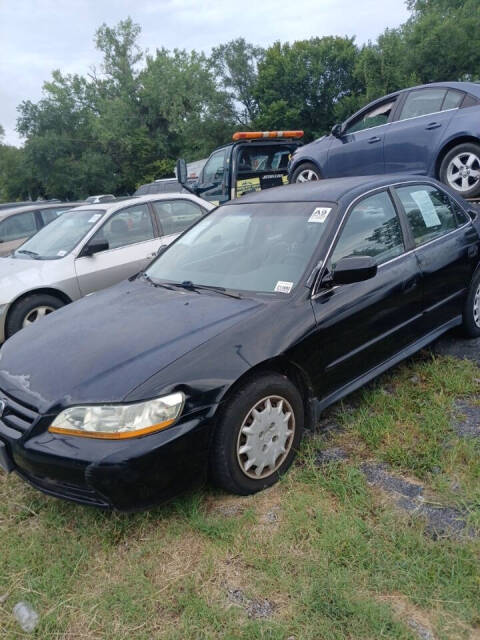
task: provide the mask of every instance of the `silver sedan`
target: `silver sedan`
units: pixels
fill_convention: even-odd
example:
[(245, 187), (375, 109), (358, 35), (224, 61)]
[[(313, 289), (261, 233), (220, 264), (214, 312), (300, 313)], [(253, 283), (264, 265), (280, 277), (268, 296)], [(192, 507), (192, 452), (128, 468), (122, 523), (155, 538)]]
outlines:
[(9, 256), (0, 256), (0, 343), (17, 331), (70, 302), (123, 280), (144, 269), (157, 254), (160, 248), (166, 245), (214, 206), (190, 193), (141, 196), (125, 200), (78, 207), (56, 219), (28, 240)]

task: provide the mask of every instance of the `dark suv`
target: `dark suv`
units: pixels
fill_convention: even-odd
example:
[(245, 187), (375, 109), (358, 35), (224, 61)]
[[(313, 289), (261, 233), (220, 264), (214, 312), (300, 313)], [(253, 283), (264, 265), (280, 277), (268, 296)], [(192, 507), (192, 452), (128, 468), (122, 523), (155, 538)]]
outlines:
[(301, 182), (323, 178), (388, 173), (406, 172), (438, 178), (465, 198), (480, 197), (480, 84), (464, 82), (446, 82), (420, 86), (399, 91), (374, 101), (342, 123), (334, 126), (331, 134), (297, 149), (289, 163), (289, 182)]

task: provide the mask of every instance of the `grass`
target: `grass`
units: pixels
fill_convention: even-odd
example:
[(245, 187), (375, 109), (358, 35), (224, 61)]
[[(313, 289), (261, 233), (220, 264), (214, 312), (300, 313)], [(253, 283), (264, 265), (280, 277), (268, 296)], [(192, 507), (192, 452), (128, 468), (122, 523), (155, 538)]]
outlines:
[[(208, 488), (187, 495), (171, 505), (135, 515), (105, 513), (48, 498), (30, 488), (14, 476), (0, 476), (0, 638), (9, 639), (27, 637), (13, 619), (12, 608), (19, 600), (28, 600), (41, 615), (35, 638), (136, 639), (264, 639), (327, 640), (392, 638), (413, 640), (418, 637), (408, 622), (414, 620), (443, 640), (480, 638), (480, 542), (476, 539), (455, 540), (445, 537), (434, 541), (425, 534), (423, 521), (405, 516), (378, 492), (368, 486), (359, 465), (366, 460), (382, 460), (406, 476), (422, 480), (427, 497), (469, 511), (473, 527), (480, 524), (479, 442), (459, 439), (452, 430), (450, 417), (456, 399), (478, 393), (480, 373), (472, 363), (424, 355), (408, 362), (332, 409), (330, 416), (345, 428), (328, 439), (320, 433), (305, 439), (297, 464), (275, 488), (247, 498), (232, 497)], [(316, 452), (326, 446), (342, 446), (349, 452), (349, 460), (319, 468), (315, 463)], [(270, 604), (269, 617), (256, 619), (248, 616), (267, 599)]]

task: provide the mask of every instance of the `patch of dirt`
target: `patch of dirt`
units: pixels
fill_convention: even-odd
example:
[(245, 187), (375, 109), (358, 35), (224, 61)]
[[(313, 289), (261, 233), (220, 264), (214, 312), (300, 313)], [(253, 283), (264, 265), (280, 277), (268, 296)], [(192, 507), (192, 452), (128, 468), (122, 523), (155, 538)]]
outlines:
[(457, 400), (455, 404), (455, 416), (452, 422), (452, 427), (458, 436), (464, 438), (480, 438), (480, 406), (472, 404), (467, 400)]
[(474, 339), (468, 339), (460, 337), (451, 333), (447, 333), (438, 340), (430, 347), (433, 352), (440, 355), (453, 356), (462, 359), (468, 359), (480, 365), (480, 338)]
[(348, 455), (346, 451), (339, 447), (332, 447), (319, 451), (315, 459), (315, 464), (318, 466), (322, 466), (326, 464), (333, 462), (339, 462), (344, 461), (348, 459)]
[(394, 492), (403, 496), (411, 498), (421, 496), (423, 492), (423, 487), (421, 484), (412, 482), (401, 477), (391, 474), (388, 470), (388, 465), (381, 463), (371, 462), (362, 464), (360, 468), (365, 475), (368, 483), (377, 487), (389, 493)]
[(399, 594), (381, 596), (377, 599), (390, 605), (397, 617), (404, 621), (421, 640), (436, 640), (432, 624), (429, 617), (425, 612), (411, 604), (406, 598)]
[(272, 602), (267, 599), (250, 599), (247, 597), (242, 589), (227, 587), (227, 595), (230, 602), (245, 609), (247, 616), (251, 619), (255, 619), (268, 618), (272, 616), (276, 607), (275, 603)]

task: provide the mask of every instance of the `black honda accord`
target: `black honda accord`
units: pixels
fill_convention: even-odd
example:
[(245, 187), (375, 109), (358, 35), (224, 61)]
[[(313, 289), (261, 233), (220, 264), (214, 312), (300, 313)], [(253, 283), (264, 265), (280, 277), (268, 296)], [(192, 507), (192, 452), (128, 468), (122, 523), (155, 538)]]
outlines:
[(0, 464), (6, 472), (14, 471), (41, 491), (82, 503), (125, 510), (144, 508), (173, 496), (207, 474), (218, 485), (237, 494), (250, 494), (273, 484), (292, 463), (305, 427), (315, 427), (320, 411), (458, 324), (471, 336), (480, 336), (479, 230), (475, 211), (448, 189), (429, 178), (396, 175), (337, 179), (282, 187), (247, 196), (215, 210), (183, 234), (142, 273), (114, 287), (75, 302), (13, 336), (0, 350)]

